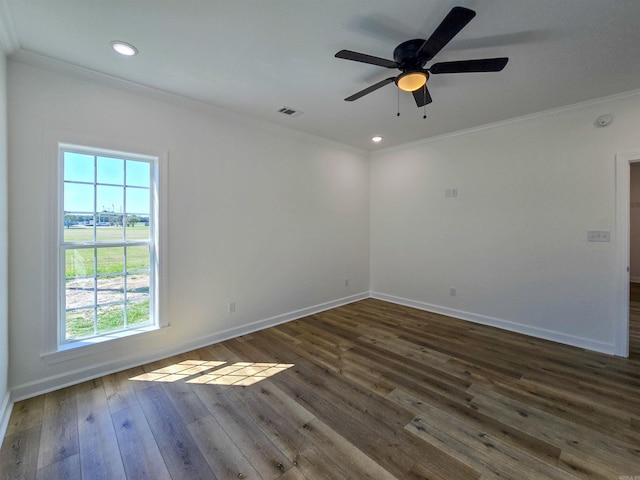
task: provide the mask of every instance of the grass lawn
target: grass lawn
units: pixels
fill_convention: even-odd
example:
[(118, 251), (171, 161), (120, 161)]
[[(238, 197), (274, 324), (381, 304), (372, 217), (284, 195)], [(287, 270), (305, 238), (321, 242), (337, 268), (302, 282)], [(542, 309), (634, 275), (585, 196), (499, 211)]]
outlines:
[[(66, 339), (71, 340), (94, 335), (94, 311), (92, 308), (67, 312), (66, 321)], [(123, 305), (110, 305), (112, 306), (98, 307), (98, 334), (103, 333), (120, 330), (124, 328), (124, 312)], [(126, 303), (127, 326), (142, 326), (149, 323), (149, 300)]]
[[(67, 308), (88, 306), (88, 308), (66, 311), (66, 339), (71, 340), (124, 329), (126, 308), (127, 327), (149, 324), (149, 285), (150, 257), (149, 246), (137, 246), (94, 248), (74, 248), (66, 250), (65, 269), (67, 289)], [(96, 227), (96, 241), (118, 241), (129, 240), (147, 240), (149, 236), (149, 227), (139, 225), (130, 227)], [(93, 242), (94, 228), (75, 226), (64, 230), (64, 241), (69, 242)], [(132, 300), (136, 297), (140, 300), (111, 305), (99, 306), (95, 312), (93, 307), (95, 290), (94, 275), (98, 275), (97, 284), (97, 304), (124, 301), (124, 279), (126, 274), (127, 282), (127, 299)], [(94, 327), (94, 317), (97, 312), (97, 332)]]
[[(145, 246), (133, 246), (129, 247), (113, 247), (96, 249), (92, 248), (81, 248), (66, 250), (66, 279), (94, 275), (94, 257), (97, 256), (97, 275), (123, 273), (125, 254), (126, 252), (126, 272), (137, 271), (149, 271), (149, 249)], [(93, 227), (75, 227), (64, 229), (64, 241), (73, 242), (93, 241)], [(123, 227), (96, 227), (96, 236), (99, 241), (123, 241)], [(126, 227), (126, 240), (141, 240), (149, 238), (149, 227), (142, 226)]]

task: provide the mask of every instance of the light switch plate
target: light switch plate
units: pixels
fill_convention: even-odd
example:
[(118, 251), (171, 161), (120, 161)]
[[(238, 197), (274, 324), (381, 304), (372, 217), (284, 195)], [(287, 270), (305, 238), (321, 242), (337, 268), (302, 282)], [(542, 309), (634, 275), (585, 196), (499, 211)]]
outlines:
[(588, 231), (588, 242), (610, 242), (610, 231)]

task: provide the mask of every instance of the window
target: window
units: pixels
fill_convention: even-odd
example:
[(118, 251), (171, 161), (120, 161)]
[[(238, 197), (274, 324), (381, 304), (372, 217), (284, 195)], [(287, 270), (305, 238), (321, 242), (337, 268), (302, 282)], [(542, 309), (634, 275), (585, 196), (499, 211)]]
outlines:
[(156, 202), (157, 196), (158, 158), (71, 145), (61, 144), (59, 148), (58, 257), (59, 299), (58, 344), (62, 345), (140, 328), (157, 326), (157, 281), (158, 275), (157, 246), (158, 219)]

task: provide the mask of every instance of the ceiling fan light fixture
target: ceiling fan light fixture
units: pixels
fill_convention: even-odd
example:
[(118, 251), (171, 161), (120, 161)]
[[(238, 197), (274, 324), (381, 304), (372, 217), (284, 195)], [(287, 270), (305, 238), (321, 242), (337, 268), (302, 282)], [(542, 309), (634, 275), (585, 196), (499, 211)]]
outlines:
[(410, 72), (405, 72), (398, 76), (396, 83), (399, 88), (404, 91), (411, 92), (418, 90), (423, 87), (426, 83), (429, 75), (425, 72), (417, 71), (408, 71)]

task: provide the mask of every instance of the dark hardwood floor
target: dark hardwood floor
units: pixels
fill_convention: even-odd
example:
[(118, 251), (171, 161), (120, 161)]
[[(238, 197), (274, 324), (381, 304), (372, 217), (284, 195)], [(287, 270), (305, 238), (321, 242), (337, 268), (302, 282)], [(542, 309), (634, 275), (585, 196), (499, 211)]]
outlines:
[(640, 302), (635, 296), (632, 305), (632, 355), (630, 359), (615, 358), (379, 301), (369, 299), (253, 334), (16, 403), (0, 454), (0, 478), (75, 479), (272, 479), (295, 480), (338, 479), (420, 479), (443, 480), (504, 479), (640, 479), (640, 349), (638, 345)]
[(629, 342), (630, 358), (640, 360), (640, 283), (630, 283), (630, 301), (629, 324)]

